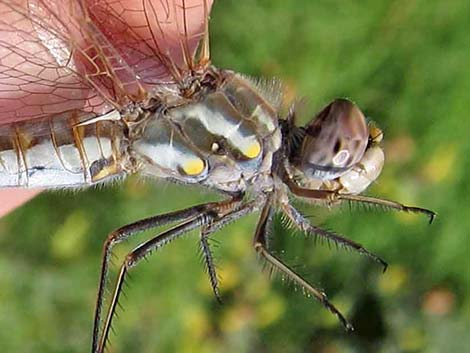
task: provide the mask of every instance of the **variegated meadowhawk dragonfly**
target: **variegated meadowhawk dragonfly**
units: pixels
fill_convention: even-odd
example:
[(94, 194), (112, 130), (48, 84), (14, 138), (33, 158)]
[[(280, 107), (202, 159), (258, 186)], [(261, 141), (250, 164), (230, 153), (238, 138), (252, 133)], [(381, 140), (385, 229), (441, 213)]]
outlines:
[[(330, 206), (346, 201), (376, 205), (400, 211), (425, 214), (432, 221), (436, 214), (430, 210), (360, 195), (380, 174), (384, 161), (384, 154), (380, 145), (383, 134), (376, 126), (367, 123), (360, 109), (348, 99), (335, 99), (303, 127), (297, 127), (295, 105), (283, 116), (281, 112), (282, 92), (279, 82), (256, 80), (229, 70), (215, 68), (210, 64), (208, 21), (211, 4), (210, 0), (122, 0), (116, 1), (94, 0), (0, 0), (0, 187), (78, 188), (95, 185), (136, 173), (186, 184), (196, 184), (219, 191), (224, 197), (223, 201), (207, 203), (137, 221), (112, 232), (105, 241), (94, 320), (92, 352), (103, 352), (124, 281), (129, 271), (154, 250), (192, 230), (200, 229), (200, 242), (214, 295), (219, 296), (219, 286), (208, 239), (210, 235), (230, 222), (250, 213), (261, 211), (253, 242), (254, 249), (271, 267), (300, 286), (336, 315), (347, 329), (353, 328), (321, 290), (310, 284), (269, 250), (267, 237), (275, 211), (280, 211), (303, 232), (324, 238), (368, 256), (386, 268), (386, 262), (356, 242), (311, 224), (289, 201), (292, 197)], [(141, 244), (127, 255), (121, 266), (109, 307), (104, 307), (104, 296), (109, 270), (109, 262), (113, 246), (135, 234), (165, 224), (175, 224), (172, 228)]]

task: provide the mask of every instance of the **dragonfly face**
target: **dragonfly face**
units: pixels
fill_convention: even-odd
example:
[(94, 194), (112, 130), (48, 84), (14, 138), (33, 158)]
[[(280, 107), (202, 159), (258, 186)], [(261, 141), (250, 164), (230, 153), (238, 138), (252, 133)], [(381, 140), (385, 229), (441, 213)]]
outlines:
[[(105, 242), (94, 319), (92, 352), (104, 352), (123, 284), (128, 274), (141, 260), (171, 241), (198, 228), (203, 256), (214, 293), (218, 297), (219, 285), (208, 238), (225, 225), (247, 214), (261, 211), (254, 237), (254, 249), (271, 267), (291, 279), (338, 317), (347, 330), (352, 327), (321, 290), (311, 285), (269, 250), (267, 239), (275, 210), (282, 212), (301, 230), (309, 235), (319, 236), (366, 255), (385, 266), (385, 262), (359, 244), (311, 224), (290, 202), (292, 196), (330, 204), (346, 201), (375, 204), (405, 212), (421, 213), (433, 218), (435, 214), (429, 210), (359, 195), (380, 173), (384, 160), (380, 145), (381, 133), (368, 126), (360, 109), (348, 100), (336, 100), (321, 111), (313, 121), (301, 130), (280, 114), (281, 92), (276, 82), (264, 84), (227, 70), (220, 70), (210, 65), (208, 21), (211, 0), (136, 1), (92, 0), (0, 0), (0, 187), (84, 187), (138, 172), (185, 183), (196, 183), (215, 190), (227, 197), (223, 201), (209, 202), (141, 220), (122, 227), (109, 234)], [(105, 307), (110, 261), (114, 246), (137, 233), (168, 224), (174, 226), (141, 244), (125, 257), (114, 285), (109, 307)], [(290, 139), (298, 131), (303, 139), (298, 143)]]

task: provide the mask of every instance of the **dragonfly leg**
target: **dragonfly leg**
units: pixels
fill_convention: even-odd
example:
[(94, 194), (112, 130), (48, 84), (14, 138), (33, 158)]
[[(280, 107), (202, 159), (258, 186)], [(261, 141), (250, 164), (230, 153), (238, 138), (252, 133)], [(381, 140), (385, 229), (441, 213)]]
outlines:
[(208, 203), (161, 215), (150, 217), (124, 226), (116, 230), (109, 234), (103, 246), (102, 260), (97, 298), (94, 317), (93, 339), (92, 346), (92, 351), (96, 353), (97, 349), (100, 326), (102, 319), (102, 310), (104, 301), (105, 289), (108, 279), (109, 265), (113, 247), (117, 244), (126, 240), (130, 237), (141, 232), (170, 223), (178, 222), (182, 222), (201, 214), (205, 210), (214, 207), (217, 203)]
[(210, 248), (209, 239), (210, 234), (202, 230), (200, 239), (201, 249), (202, 256), (204, 260), (212, 290), (218, 302), (220, 303), (222, 302), (219, 289), (219, 276), (217, 275), (215, 263), (214, 258), (212, 252)]
[[(252, 201), (245, 204), (238, 197), (228, 200), (203, 204), (186, 209), (148, 218), (123, 227), (110, 234), (104, 246), (102, 267), (99, 292), (95, 314), (95, 325), (93, 335), (93, 352), (102, 353), (107, 340), (112, 321), (126, 275), (129, 270), (136, 265), (152, 251), (157, 249), (194, 229), (201, 227), (211, 233), (229, 222), (257, 209), (259, 202)], [(121, 267), (115, 287), (110, 306), (100, 335), (101, 312), (103, 304), (104, 290), (107, 281), (110, 257), (113, 245), (123, 241), (134, 234), (166, 224), (176, 222), (181, 223), (143, 243), (127, 255)], [(215, 228), (210, 226), (214, 224)]]
[(388, 264), (383, 259), (366, 249), (360, 244), (342, 236), (331, 231), (329, 231), (313, 225), (298, 211), (290, 204), (284, 204), (282, 207), (284, 212), (287, 216), (297, 228), (309, 235), (315, 235), (331, 241), (341, 246), (358, 252), (372, 259), (383, 267), (383, 271), (387, 270)]
[(329, 300), (326, 294), (320, 289), (315, 287), (309, 283), (281, 260), (269, 251), (267, 245), (267, 235), (270, 228), (273, 211), (271, 203), (268, 202), (263, 209), (259, 220), (254, 240), (254, 247), (257, 252), (272, 268), (288, 278), (298, 285), (307, 293), (311, 295), (320, 302), (331, 312), (336, 315), (342, 324), (348, 331), (353, 330), (353, 327), (341, 313)]
[(259, 201), (250, 202), (238, 208), (236, 208), (241, 202), (234, 200), (233, 206), (234, 210), (223, 217), (211, 223), (206, 226), (202, 227), (200, 243), (201, 241), (201, 249), (204, 262), (205, 262), (211, 286), (216, 299), (221, 302), (219, 287), (219, 278), (216, 272), (216, 267), (214, 263), (214, 258), (211, 251), (209, 241), (210, 235), (229, 223), (238, 219), (249, 213), (252, 213), (261, 206)]
[(395, 201), (393, 201), (360, 195), (349, 195), (337, 194), (338, 200), (344, 200), (369, 204), (380, 206), (386, 208), (392, 209), (409, 213), (414, 213), (423, 214), (427, 216), (430, 224), (432, 223), (437, 215), (434, 211), (418, 207), (407, 206)]
[(103, 353), (108, 337), (112, 322), (122, 289), (123, 284), (129, 270), (136, 265), (153, 251), (158, 249), (175, 239), (199, 227), (212, 221), (216, 215), (212, 211), (202, 212), (197, 216), (182, 223), (156, 236), (140, 245), (127, 255), (121, 266), (110, 304), (100, 337), (97, 348), (94, 352)]
[(379, 206), (386, 208), (409, 213), (423, 214), (428, 217), (430, 223), (432, 223), (437, 214), (430, 210), (418, 207), (408, 206), (395, 201), (370, 197), (361, 195), (357, 195), (341, 194), (335, 191), (329, 190), (322, 190), (308, 189), (300, 187), (290, 180), (286, 180), (290, 190), (294, 195), (305, 198), (312, 199), (323, 200), (330, 203), (334, 203), (342, 201), (347, 201), (356, 202)]

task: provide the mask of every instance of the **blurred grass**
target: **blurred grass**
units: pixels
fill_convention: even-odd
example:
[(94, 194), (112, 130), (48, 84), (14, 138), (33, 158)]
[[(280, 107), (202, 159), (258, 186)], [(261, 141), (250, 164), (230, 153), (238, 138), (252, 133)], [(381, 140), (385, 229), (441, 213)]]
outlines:
[[(232, 1), (217, 1), (211, 19), (213, 64), (257, 76), (280, 77), (287, 83), (290, 95), (307, 96), (314, 112), (338, 95), (352, 98), (385, 132), (387, 164), (379, 181), (368, 193), (434, 209), (440, 216), (431, 227), (422, 217), (345, 208), (334, 212), (304, 207), (314, 222), (349, 236), (385, 258), (391, 266), (386, 273), (365, 258), (298, 237), (291, 237), (276, 223), (274, 245), (278, 252), (314, 283), (324, 288), (356, 326), (354, 334), (346, 334), (328, 311), (278, 279), (268, 280), (250, 247), (256, 219), (253, 215), (226, 228), (216, 236), (221, 245), (215, 249), (222, 278), (223, 307), (214, 300), (197, 253), (197, 236), (176, 241), (133, 272), (115, 328), (110, 352), (179, 352), (183, 353), (244, 352), (455, 352), (470, 351), (470, 338), (467, 333), (470, 322), (470, 208), (469, 204), (470, 122), (468, 116), (470, 84), (470, 2), (463, 0), (449, 2), (417, 0), (413, 1)], [(121, 185), (75, 193), (47, 192), (0, 221), (0, 347), (2, 352), (88, 352), (102, 243), (107, 233), (119, 226), (146, 216), (169, 211), (218, 197), (212, 194), (181, 186), (145, 183), (132, 179)], [(119, 259), (143, 237), (116, 250)]]

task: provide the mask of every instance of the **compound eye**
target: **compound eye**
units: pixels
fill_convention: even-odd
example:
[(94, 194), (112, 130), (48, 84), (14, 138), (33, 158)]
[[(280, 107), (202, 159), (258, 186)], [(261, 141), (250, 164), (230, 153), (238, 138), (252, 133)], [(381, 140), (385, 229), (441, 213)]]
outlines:
[(325, 180), (334, 179), (348, 171), (354, 165), (362, 159), (367, 146), (369, 137), (369, 133), (365, 117), (358, 107), (350, 101), (345, 99), (337, 99), (324, 108), (305, 128), (305, 136), (300, 151), (300, 169), (305, 173), (307, 177)]

